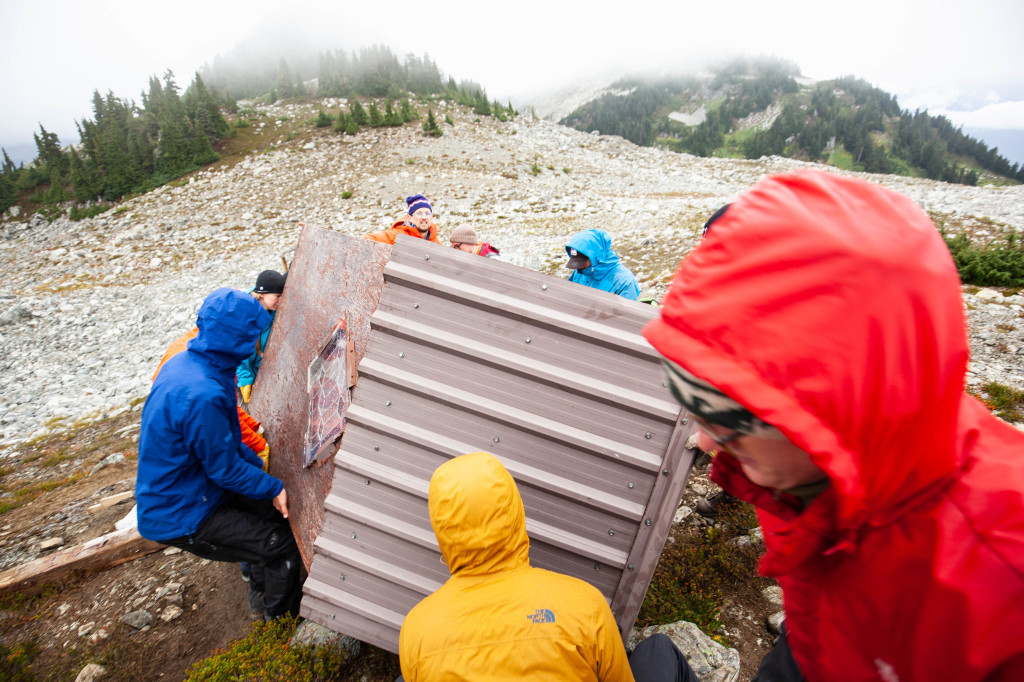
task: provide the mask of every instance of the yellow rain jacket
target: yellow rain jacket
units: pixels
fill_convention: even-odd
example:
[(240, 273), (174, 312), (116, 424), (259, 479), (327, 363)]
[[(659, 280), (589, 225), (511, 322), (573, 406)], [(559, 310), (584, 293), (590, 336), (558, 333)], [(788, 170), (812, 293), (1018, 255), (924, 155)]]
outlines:
[(432, 526), (451, 575), (444, 585), (411, 609), (401, 628), (399, 648), (402, 673), (406, 682), (542, 680), (632, 681), (633, 677), (614, 617), (604, 597), (596, 588), (579, 579), (530, 566), (524, 507), (514, 480), (494, 456), (483, 452), (464, 455), (443, 464), (433, 473), (429, 490), (429, 512)]

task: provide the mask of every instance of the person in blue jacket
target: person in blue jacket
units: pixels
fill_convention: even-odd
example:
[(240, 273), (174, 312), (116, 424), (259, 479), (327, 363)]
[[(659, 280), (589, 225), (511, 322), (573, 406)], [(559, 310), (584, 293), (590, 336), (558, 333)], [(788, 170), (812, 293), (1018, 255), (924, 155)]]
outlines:
[(136, 483), (138, 529), (142, 536), (212, 560), (252, 563), (249, 606), (262, 608), (269, 619), (288, 614), (297, 615), (301, 593), (299, 552), (287, 520), (287, 496), (283, 483), (263, 471), (260, 458), (242, 443), (235, 397), (235, 368), (251, 351), (261, 330), (270, 322), (270, 316), (256, 299), (241, 291), (224, 288), (211, 292), (200, 308), (197, 321), (198, 335), (188, 343), (186, 350), (167, 360), (156, 378), (142, 412)]
[(639, 285), (633, 273), (621, 263), (618, 255), (611, 247), (611, 237), (606, 231), (598, 229), (590, 229), (573, 236), (565, 247), (569, 257), (566, 267), (575, 271), (569, 276), (569, 281), (616, 294), (631, 300), (637, 300), (640, 292)]
[(260, 333), (253, 352), (240, 363), (236, 371), (237, 384), (244, 403), (249, 403), (252, 388), (261, 365), (263, 355), (268, 345), (271, 329), (285, 284), (287, 275), (271, 270), (265, 270), (258, 275), (255, 286), (250, 293), (270, 315), (270, 320)]

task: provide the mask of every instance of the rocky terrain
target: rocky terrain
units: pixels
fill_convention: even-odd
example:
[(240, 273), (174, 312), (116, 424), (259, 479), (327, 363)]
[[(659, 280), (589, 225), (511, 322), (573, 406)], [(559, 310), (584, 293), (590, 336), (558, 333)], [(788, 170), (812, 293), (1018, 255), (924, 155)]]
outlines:
[[(306, 124), (320, 108), (309, 105), (259, 106), (244, 134), (251, 153), (228, 155), (218, 164), (124, 203), (94, 218), (75, 222), (7, 213), (0, 225), (0, 468), (4, 473), (0, 504), (17, 499), (17, 491), (52, 480), (82, 479), (0, 517), (0, 570), (105, 532), (130, 508), (130, 498), (97, 513), (89, 507), (132, 489), (139, 410), (158, 360), (168, 343), (192, 325), (202, 297), (221, 285), (248, 288), (262, 269), (282, 269), (281, 257), (290, 258), (300, 225), (317, 225), (354, 235), (382, 229), (404, 212), (404, 196), (422, 192), (433, 201), (443, 239), (458, 223), (470, 223), (512, 263), (562, 276), (566, 237), (584, 228), (603, 227), (648, 294), (661, 295), (681, 257), (695, 244), (706, 217), (766, 175), (809, 164), (774, 157), (752, 161), (699, 158), (636, 146), (617, 138), (587, 134), (524, 116), (506, 124), (441, 105), (454, 121), (441, 138), (424, 138), (416, 125), (368, 130), (352, 138)], [(159, 554), (118, 569), (85, 591), (36, 625), (52, 641), (98, 643), (129, 613), (147, 609), (157, 631), (194, 632), (211, 618), (196, 614), (219, 588), (237, 610), (210, 609), (225, 624), (218, 638), (245, 630), (244, 589), (232, 571), (197, 570), (198, 559)], [(1024, 391), (1024, 296), (967, 287), (963, 295), (971, 332), (970, 385), (995, 381)], [(980, 238), (1024, 228), (1024, 187), (969, 187), (895, 176), (866, 176), (914, 198), (951, 232), (965, 230)], [(757, 614), (747, 612), (730, 621), (728, 636), (751, 644), (742, 657), (752, 660), (771, 641)], [(686, 505), (710, 488), (702, 471), (696, 471)], [(322, 108), (335, 111), (342, 102), (327, 100)], [(223, 646), (212, 634), (203, 644)]]

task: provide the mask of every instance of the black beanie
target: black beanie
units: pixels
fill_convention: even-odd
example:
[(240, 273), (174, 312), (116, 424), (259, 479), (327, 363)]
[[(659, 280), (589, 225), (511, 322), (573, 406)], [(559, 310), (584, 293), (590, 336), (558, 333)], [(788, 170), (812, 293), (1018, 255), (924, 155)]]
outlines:
[(264, 294), (281, 294), (285, 285), (286, 276), (272, 270), (265, 270), (258, 275), (253, 293)]

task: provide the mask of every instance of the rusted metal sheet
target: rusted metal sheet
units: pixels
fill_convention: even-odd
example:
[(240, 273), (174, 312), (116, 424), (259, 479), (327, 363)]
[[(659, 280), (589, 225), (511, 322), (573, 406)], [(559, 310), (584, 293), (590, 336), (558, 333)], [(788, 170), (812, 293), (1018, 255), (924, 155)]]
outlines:
[(608, 599), (624, 633), (633, 625), (661, 551), (693, 459), (683, 446), (691, 428), (665, 386), (658, 355), (639, 334), (643, 325), (658, 313), (652, 307), (504, 263), (413, 239), (400, 238), (383, 273), (386, 282), (373, 318), (370, 342), (361, 361), (342, 445), (333, 462), (333, 484), (323, 503), (326, 514), (304, 591), (302, 615), (332, 629), (396, 652), (400, 625), (409, 609), (448, 579), (426, 511), (429, 478), (438, 465), (460, 454), (482, 450), (496, 454), (517, 481), (525, 504), (533, 565), (577, 576), (595, 585)]
[(325, 514), (323, 503), (331, 486), (333, 470), (329, 460), (303, 469), (308, 408), (307, 369), (338, 321), (344, 316), (353, 348), (353, 358), (357, 363), (365, 354), (370, 334), (370, 319), (376, 308), (384, 282), (382, 273), (390, 255), (390, 246), (307, 225), (301, 234), (262, 364), (253, 391), (250, 407), (254, 416), (263, 423), (271, 450), (270, 473), (282, 480), (288, 493), (290, 520), (304, 562), (309, 568), (313, 555), (313, 542), (319, 533)]

